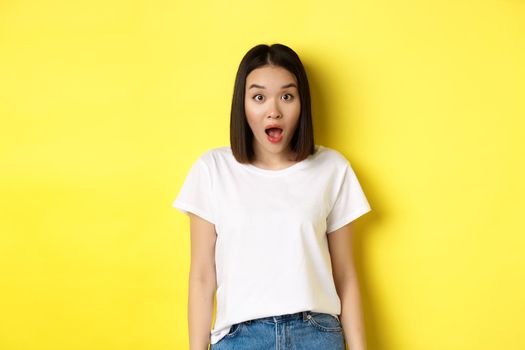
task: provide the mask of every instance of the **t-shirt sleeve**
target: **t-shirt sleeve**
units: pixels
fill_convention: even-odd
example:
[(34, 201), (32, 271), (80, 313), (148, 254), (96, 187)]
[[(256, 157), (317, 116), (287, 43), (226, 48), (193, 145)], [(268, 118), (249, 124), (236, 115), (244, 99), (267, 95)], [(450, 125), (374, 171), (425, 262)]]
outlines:
[(334, 203), (327, 217), (327, 234), (328, 234), (340, 228), (356, 219), (371, 210), (371, 208), (357, 178), (355, 173), (349, 163), (347, 163)]
[(212, 223), (215, 223), (212, 202), (212, 189), (210, 173), (208, 168), (203, 160), (199, 158), (192, 166), (188, 174), (183, 183), (178, 195), (172, 204), (173, 207), (186, 214), (191, 212), (199, 216)]

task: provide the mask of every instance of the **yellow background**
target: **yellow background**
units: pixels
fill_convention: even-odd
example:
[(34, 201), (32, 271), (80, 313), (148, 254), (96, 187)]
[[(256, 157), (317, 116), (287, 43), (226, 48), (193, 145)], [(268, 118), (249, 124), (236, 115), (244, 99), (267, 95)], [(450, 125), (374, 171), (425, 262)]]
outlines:
[(187, 349), (187, 276), (189, 268), (189, 220), (171, 205), (193, 161), (205, 150), (229, 144), (229, 113), (235, 72), (244, 53), (255, 44), (280, 42), (295, 48), (304, 62), (311, 83), (316, 143), (337, 149), (350, 160), (374, 210), (357, 221), (358, 238), (356, 250), (370, 350), (439, 350), (524, 349), (525, 281), (524, 169), (525, 63), (525, 2), (517, 0), (485, 1), (263, 1), (17, 1), (0, 2), (0, 350)]

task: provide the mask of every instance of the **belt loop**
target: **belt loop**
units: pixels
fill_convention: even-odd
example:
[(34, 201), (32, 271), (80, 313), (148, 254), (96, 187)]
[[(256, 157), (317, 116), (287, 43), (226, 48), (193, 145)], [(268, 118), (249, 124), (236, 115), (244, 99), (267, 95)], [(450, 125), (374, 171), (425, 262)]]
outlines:
[(303, 320), (304, 321), (308, 320), (307, 319), (307, 314), (308, 312), (307, 311), (304, 311), (302, 312)]

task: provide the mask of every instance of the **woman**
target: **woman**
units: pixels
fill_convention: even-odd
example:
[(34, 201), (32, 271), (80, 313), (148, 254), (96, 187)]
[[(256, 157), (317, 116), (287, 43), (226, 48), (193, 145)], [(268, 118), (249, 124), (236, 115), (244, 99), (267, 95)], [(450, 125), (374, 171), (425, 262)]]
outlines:
[[(365, 350), (365, 341), (358, 285), (351, 254), (351, 222), (371, 209), (350, 163), (337, 151), (314, 143), (309, 86), (304, 68), (297, 54), (286, 45), (256, 45), (246, 53), (239, 66), (235, 82), (230, 123), (230, 146), (218, 147), (205, 152), (195, 161), (173, 205), (190, 216), (191, 250), (188, 314), (190, 350), (205, 350), (210, 342), (213, 350), (240, 349), (345, 349), (345, 342), (354, 350)], [(217, 309), (214, 327), (211, 332), (214, 293), (217, 297)]]

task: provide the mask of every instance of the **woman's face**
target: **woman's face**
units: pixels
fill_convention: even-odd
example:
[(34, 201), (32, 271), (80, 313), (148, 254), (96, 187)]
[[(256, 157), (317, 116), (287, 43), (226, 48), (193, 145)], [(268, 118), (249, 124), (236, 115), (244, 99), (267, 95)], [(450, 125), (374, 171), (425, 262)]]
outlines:
[[(246, 79), (245, 96), (244, 104), (247, 121), (254, 135), (254, 147), (256, 154), (268, 153), (288, 155), (289, 149), (289, 144), (298, 124), (301, 110), (297, 79), (294, 75), (283, 67), (266, 65), (253, 70), (248, 75)], [(278, 129), (267, 129), (273, 125)]]

